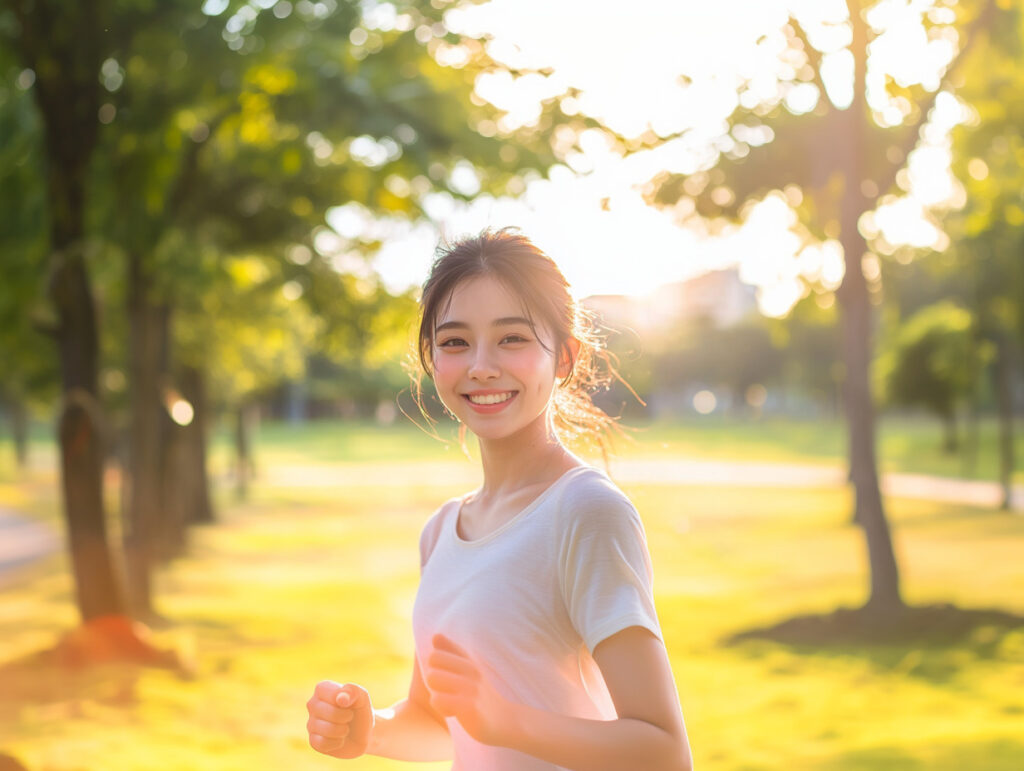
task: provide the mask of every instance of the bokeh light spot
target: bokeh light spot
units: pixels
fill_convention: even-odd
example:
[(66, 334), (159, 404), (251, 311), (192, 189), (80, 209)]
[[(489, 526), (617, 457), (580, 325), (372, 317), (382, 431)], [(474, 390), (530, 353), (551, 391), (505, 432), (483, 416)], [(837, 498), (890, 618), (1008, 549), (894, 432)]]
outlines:
[(694, 409), (700, 414), (704, 415), (712, 413), (715, 409), (717, 405), (717, 400), (714, 394), (708, 390), (701, 390), (695, 394), (692, 401)]
[(173, 421), (181, 426), (186, 426), (190, 424), (194, 417), (194, 408), (189, 402), (179, 397), (172, 402), (169, 407), (169, 413)]

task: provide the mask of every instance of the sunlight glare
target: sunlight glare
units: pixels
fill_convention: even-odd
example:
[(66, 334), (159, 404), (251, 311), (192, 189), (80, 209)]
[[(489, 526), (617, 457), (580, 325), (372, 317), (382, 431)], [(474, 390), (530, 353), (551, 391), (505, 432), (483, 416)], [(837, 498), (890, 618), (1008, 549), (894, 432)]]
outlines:
[[(445, 11), (445, 22), (454, 32), (491, 36), (486, 45), (500, 65), (477, 79), (477, 99), (507, 111), (503, 118), (481, 122), (477, 130), (490, 137), (536, 122), (542, 102), (573, 86), (575, 95), (560, 102), (564, 115), (590, 114), (616, 131), (633, 151), (626, 156), (597, 130), (564, 130), (556, 136), (555, 151), (563, 161), (545, 176), (513, 177), (506, 190), (524, 194), (515, 200), (485, 195), (464, 203), (443, 192), (429, 192), (425, 177), (400, 187), (423, 207), (433, 224), (412, 225), (394, 217), (371, 225), (366, 212), (349, 212), (331, 224), (343, 235), (384, 243), (373, 262), (392, 291), (419, 284), (425, 275), (437, 236), (472, 232), (486, 226), (518, 225), (561, 263), (579, 295), (620, 293), (647, 296), (659, 286), (713, 269), (738, 266), (743, 281), (762, 287), (758, 297), (762, 311), (781, 316), (803, 292), (803, 281), (830, 292), (842, 281), (844, 269), (836, 226), (824, 225), (828, 240), (819, 244), (797, 221), (792, 206), (800, 206), (801, 190), (775, 194), (750, 208), (742, 225), (709, 224), (694, 217), (692, 203), (685, 201), (665, 212), (653, 211), (642, 198), (650, 180), (662, 172), (692, 175), (712, 166), (721, 152), (740, 158), (771, 137), (727, 122), (737, 108), (782, 103), (795, 114), (810, 112), (824, 98), (843, 108), (852, 102), (851, 29), (844, 0), (724, 0), (712, 4), (685, 0), (634, 0), (627, 15), (582, 0), (495, 0)], [(891, 98), (883, 91), (887, 71), (898, 84), (934, 86), (957, 45), (947, 14), (934, 17), (932, 0), (885, 0), (873, 10), (869, 22), (878, 32), (869, 59), (869, 103), (877, 119), (893, 125), (914, 116), (915, 107), (904, 97)], [(949, 172), (949, 130), (968, 114), (954, 96), (939, 92), (917, 148), (898, 177), (908, 203), (889, 198), (878, 215), (866, 219), (887, 249), (923, 244), (938, 248), (948, 241), (928, 215), (928, 206), (954, 206), (964, 191)], [(821, 77), (826, 94), (810, 81), (793, 80), (805, 61), (799, 52), (785, 52), (783, 26), (792, 10), (812, 44), (825, 52)], [(728, 203), (729, 191), (718, 181), (702, 181), (721, 203)], [(640, 137), (667, 139), (651, 149), (641, 149)], [(862, 189), (874, 195), (883, 179), (868, 180)], [(449, 169), (430, 172), (436, 182), (453, 173)], [(512, 74), (517, 69), (544, 69), (545, 74)], [(567, 45), (566, 30), (582, 30), (586, 29)], [(921, 22), (923, 13), (936, 25), (926, 31)]]

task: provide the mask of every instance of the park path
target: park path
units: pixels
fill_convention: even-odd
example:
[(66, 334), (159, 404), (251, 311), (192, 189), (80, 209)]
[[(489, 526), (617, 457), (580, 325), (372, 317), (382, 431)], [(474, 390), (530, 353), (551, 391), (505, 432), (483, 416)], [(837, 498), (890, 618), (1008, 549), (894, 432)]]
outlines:
[(8, 508), (0, 507), (0, 588), (17, 569), (52, 553), (63, 546), (63, 535), (49, 526), (27, 518)]
[[(659, 458), (655, 459), (614, 459), (611, 464), (611, 476), (624, 484), (726, 485), (740, 487), (830, 487), (844, 484), (847, 476), (842, 468), (830, 465), (786, 464), (705, 460), (692, 458)], [(394, 464), (378, 463), (331, 465), (327, 464), (279, 465), (264, 469), (264, 482), (281, 487), (343, 487), (351, 485), (438, 485), (471, 487), (480, 484), (479, 466), (468, 461), (408, 462), (397, 474)], [(904, 473), (887, 473), (882, 476), (882, 491), (886, 496), (923, 499), (988, 508), (997, 507), (1001, 501), (1001, 488), (996, 482), (950, 478)], [(1012, 509), (1024, 513), (1024, 486), (1017, 485), (1013, 492)]]
[[(616, 459), (611, 466), (612, 477), (624, 484), (723, 485), (743, 487), (829, 487), (845, 484), (845, 472), (836, 466), (732, 462), (682, 458), (660, 459)], [(274, 487), (329, 488), (359, 485), (410, 485), (472, 488), (480, 483), (478, 466), (468, 461), (408, 462), (396, 473), (395, 465), (390, 463), (276, 465), (262, 470), (261, 481)], [(887, 473), (882, 478), (883, 493), (888, 496), (923, 499), (995, 509), (1001, 501), (1001, 488), (994, 482), (958, 479), (900, 473)], [(8, 508), (0, 507), (0, 589), (16, 570), (63, 547), (64, 535), (49, 526), (31, 520)], [(1024, 514), (1024, 486), (1018, 486), (1013, 491), (1012, 507), (1015, 512)]]

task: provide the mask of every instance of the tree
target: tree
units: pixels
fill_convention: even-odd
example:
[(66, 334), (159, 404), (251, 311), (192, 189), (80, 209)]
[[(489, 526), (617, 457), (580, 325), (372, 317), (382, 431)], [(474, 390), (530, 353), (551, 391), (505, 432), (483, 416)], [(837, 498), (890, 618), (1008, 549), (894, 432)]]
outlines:
[(840, 413), (839, 384), (840, 361), (834, 299), (830, 293), (813, 293), (799, 301), (785, 317), (771, 320), (770, 327), (778, 344), (783, 350), (782, 380), (786, 389), (794, 391), (800, 400), (809, 400), (830, 417), (837, 417)]
[(954, 259), (950, 267), (963, 293), (962, 300), (974, 315), (974, 335), (994, 350), (994, 386), (999, 422), (1000, 480), (1003, 492), (1001, 508), (1010, 510), (1012, 498), (1012, 479), (1015, 466), (1013, 382), (1020, 382), (1024, 344), (1024, 311), (1020, 302), (1024, 294), (1024, 207), (1024, 173), (1021, 162), (1024, 144), (1020, 126), (1024, 125), (1024, 104), (1020, 97), (1024, 84), (1023, 58), (1024, 14), (1018, 9), (1016, 15), (998, 29), (998, 44), (984, 48), (973, 58), (957, 93), (970, 109), (970, 118), (953, 131), (954, 172), (965, 188), (966, 202), (963, 209), (946, 217), (947, 228), (955, 239)]
[[(174, 333), (178, 361), (183, 368), (183, 382), (193, 379), (190, 390), (205, 397), (197, 401), (188, 400), (192, 408), (191, 420), (201, 432), (212, 411), (208, 408), (217, 405), (233, 414), (235, 421), (236, 449), (236, 480), (239, 497), (244, 498), (252, 471), (249, 430), (254, 399), (283, 381), (300, 379), (304, 374), (306, 356), (322, 323), (310, 313), (308, 306), (283, 289), (281, 261), (266, 256), (249, 255), (222, 258), (217, 261), (218, 272), (203, 293), (179, 301)], [(192, 455), (206, 451), (192, 443)], [(187, 476), (191, 480), (202, 469), (197, 468)], [(194, 436), (195, 443), (204, 437)]]
[(773, 342), (771, 332), (764, 320), (750, 319), (727, 327), (718, 327), (711, 319), (699, 318), (656, 344), (650, 352), (654, 382), (664, 385), (671, 384), (676, 388), (683, 386), (720, 389), (729, 395), (729, 400), (722, 405), (739, 415), (751, 407), (760, 408), (750, 400), (752, 386), (778, 383), (783, 361), (780, 350)]
[(971, 395), (980, 368), (971, 339), (972, 318), (969, 312), (948, 300), (919, 310), (898, 328), (893, 342), (880, 358), (877, 369), (881, 390), (890, 403), (907, 406), (923, 406), (942, 420), (945, 428), (944, 451), (952, 453), (958, 449), (956, 424), (957, 408)]
[(63, 5), (59, 14), (46, 3), (5, 0), (5, 12), (0, 21), (0, 39), (7, 50), (14, 50), (21, 66), (35, 74), (32, 91), (40, 118), (48, 207), (50, 269), (48, 291), (56, 316), (52, 330), (57, 343), (64, 402), (59, 423), (62, 498), (78, 606), (83, 622), (126, 611), (126, 601), (111, 553), (104, 512), (102, 476), (103, 454), (101, 435), (104, 421), (98, 398), (97, 359), (99, 345), (95, 304), (86, 259), (89, 249), (85, 217), (89, 165), (98, 141), (100, 94), (99, 74), (107, 6), (99, 1)]
[[(883, 33), (867, 20), (876, 3), (848, 0), (846, 17), (822, 26), (845, 31), (853, 75), (843, 88), (830, 92), (822, 69), (827, 45), (819, 45), (794, 13), (784, 28), (787, 42), (781, 55), (776, 97), (766, 100), (747, 84), (711, 164), (694, 174), (665, 174), (653, 182), (652, 202), (675, 207), (681, 199), (692, 199), (697, 214), (706, 217), (739, 217), (747, 204), (785, 186), (811, 239), (837, 238), (842, 247), (846, 273), (836, 293), (842, 336), (843, 396), (849, 440), (848, 457), (855, 498), (855, 519), (864, 531), (870, 564), (870, 591), (864, 610), (869, 618), (886, 618), (904, 610), (899, 573), (878, 482), (874, 406), (870, 387), (872, 350), (872, 290), (865, 271), (878, 257), (870, 254), (865, 234), (872, 231), (864, 217), (907, 176), (900, 173), (909, 154), (914, 150), (940, 93), (951, 91), (972, 49), (978, 49), (978, 40), (1013, 15), (994, 0), (957, 5), (937, 2), (932, 10), (921, 6), (922, 23), (934, 36), (955, 36), (960, 45), (938, 83), (927, 85), (882, 72), (869, 56), (870, 45)], [(885, 84), (883, 90), (868, 97), (868, 82)], [(814, 106), (808, 111), (801, 106), (808, 93)], [(878, 237), (872, 239), (880, 250), (885, 246)]]
[(32, 405), (52, 400), (56, 392), (57, 372), (53, 359), (45, 354), (47, 341), (42, 329), (46, 324), (44, 271), (47, 233), (45, 189), (40, 173), (41, 151), (37, 117), (30, 95), (26, 91), (33, 77), (0, 55), (0, 176), (5, 182), (0, 188), (0, 259), (3, 263), (3, 280), (0, 284), (0, 360), (5, 364), (0, 384), (0, 404), (10, 419), (17, 463), (22, 467), (27, 463), (29, 415)]
[[(327, 210), (341, 203), (358, 202), (373, 216), (386, 212), (410, 219), (422, 215), (424, 196), (442, 191), (458, 197), (521, 187), (520, 172), (548, 166), (555, 158), (548, 140), (551, 105), (541, 117), (548, 122), (514, 137), (494, 137), (495, 108), (471, 99), (475, 76), (493, 65), (480, 42), (448, 33), (442, 22), (443, 4), (411, 1), (387, 6), (396, 14), (363, 15), (362, 3), (283, 3), (210, 1), (200, 10), (194, 2), (133, 3), (96, 0), (57, 17), (46, 3), (6, 0), (4, 40), (16, 47), (23, 65), (37, 71), (35, 93), (46, 134), (57, 282), (66, 391), (82, 388), (68, 431), (91, 430), (65, 462), (65, 479), (82, 488), (67, 504), (70, 531), (87, 521), (92, 534), (102, 521), (101, 456), (95, 426), (77, 416), (98, 418), (96, 313), (82, 251), (90, 234), (101, 258), (123, 260), (126, 308), (130, 316), (131, 443), (128, 531), (134, 553), (133, 594), (142, 613), (149, 609), (148, 568), (161, 509), (164, 388), (172, 361), (170, 322), (182, 297), (200, 296), (217, 285), (204, 261), (252, 255), (275, 258), (297, 275), (280, 274), (285, 283), (317, 280), (336, 255), (322, 244)], [(108, 598), (105, 607), (82, 613), (117, 612), (124, 607), (113, 578), (96, 592)], [(373, 238), (342, 243), (342, 251), (366, 254), (374, 248)], [(94, 574), (113, 573), (105, 546)], [(284, 259), (298, 246), (308, 251), (302, 264)]]
[[(472, 128), (494, 110), (470, 105), (475, 73), (491, 65), (479, 43), (446, 33), (438, 10), (428, 3), (412, 2), (401, 5), (402, 25), (372, 27), (355, 4), (298, 6), (290, 14), (248, 3), (206, 5), (209, 16), (200, 15), (189, 3), (168, 19), (182, 30), (178, 39), (149, 24), (124, 23), (105, 65), (111, 89), (103, 168), (112, 187), (106, 231), (127, 260), (127, 297), (133, 340), (132, 483), (129, 518), (139, 607), (148, 610), (147, 554), (160, 510), (160, 382), (170, 356), (164, 345), (170, 310), (189, 295), (204, 296), (209, 271), (194, 262), (215, 255), (255, 254), (274, 257), (285, 264), (281, 279), (312, 298), (318, 286), (346, 289), (331, 280), (333, 251), (323, 240), (342, 241), (323, 224), (331, 207), (354, 202), (374, 215), (419, 216), (424, 195), (442, 190), (465, 198), (474, 191), (460, 183), (456, 168), (477, 176), (481, 187), (500, 190), (522, 169), (554, 161), (543, 133), (515, 148), (501, 140), (484, 137)], [(462, 68), (441, 67), (430, 54), (441, 46), (466, 49)], [(350, 290), (332, 296), (332, 308), (365, 307)], [(373, 250), (373, 242), (339, 243), (343, 251), (363, 253)], [(298, 246), (307, 251), (301, 265), (287, 258)], [(245, 419), (239, 418), (238, 446), (245, 449)], [(164, 64), (177, 61), (171, 79)]]

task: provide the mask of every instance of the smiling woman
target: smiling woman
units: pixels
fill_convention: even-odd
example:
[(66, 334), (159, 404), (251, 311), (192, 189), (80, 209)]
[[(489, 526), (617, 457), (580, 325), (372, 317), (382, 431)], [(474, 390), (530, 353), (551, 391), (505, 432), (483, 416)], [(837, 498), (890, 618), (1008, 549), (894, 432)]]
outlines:
[(386, 710), (374, 710), (368, 693), (355, 683), (320, 682), (308, 704), (310, 745), (318, 751), (341, 759), (368, 753), (405, 760), (453, 759), (455, 770), (552, 771), (559, 769), (683, 770), (692, 767), (688, 741), (652, 595), (652, 569), (642, 522), (631, 502), (603, 472), (584, 463), (563, 445), (565, 435), (606, 432), (613, 422), (590, 401), (590, 390), (611, 375), (598, 375), (599, 343), (555, 263), (521, 234), (502, 229), (443, 247), (423, 290), (419, 350), (422, 363), (447, 409), (478, 437), (485, 483), (477, 490), (442, 504), (420, 535), (421, 579), (412, 617), (416, 652), (408, 698)]
[[(564, 442), (592, 436), (605, 450), (607, 435), (616, 429), (614, 421), (592, 403), (591, 393), (606, 387), (617, 375), (588, 312), (571, 297), (568, 283), (551, 259), (524, 237), (508, 229), (457, 242), (441, 252), (423, 289), (418, 349), (423, 371), (433, 378), (440, 391), (452, 368), (472, 358), (492, 368), (498, 364), (487, 360), (486, 337), (497, 352), (518, 363), (546, 353), (550, 358), (546, 365), (559, 388), (545, 391), (544, 399), (552, 401), (551, 418), (556, 433)], [(448, 409), (460, 420), (459, 401), (441, 397)], [(473, 388), (477, 393), (488, 388), (501, 391), (501, 383)], [(468, 338), (476, 321), (477, 344)], [(474, 355), (454, 358), (456, 352)]]
[(450, 295), (445, 312), (436, 328), (432, 354), (433, 378), (441, 400), (463, 425), (479, 437), (493, 439), (515, 432), (544, 414), (558, 378), (566, 378), (572, 358), (568, 345), (556, 360), (553, 332), (545, 324), (539, 328), (521, 313), (521, 304), (498, 279), (484, 275), (460, 282)]

